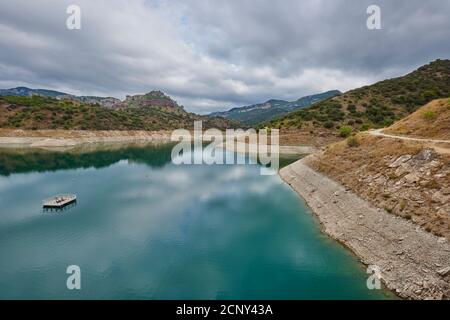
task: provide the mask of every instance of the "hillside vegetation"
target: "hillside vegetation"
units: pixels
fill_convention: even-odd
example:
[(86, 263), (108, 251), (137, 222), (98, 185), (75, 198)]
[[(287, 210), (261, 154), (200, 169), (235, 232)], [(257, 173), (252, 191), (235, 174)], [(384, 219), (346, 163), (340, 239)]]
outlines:
[(16, 128), (33, 130), (52, 129), (79, 130), (167, 130), (181, 128), (192, 129), (194, 121), (202, 119), (204, 127), (212, 127), (222, 129), (237, 126), (232, 121), (221, 118), (212, 118), (196, 115), (185, 111), (169, 98), (162, 100), (154, 99), (153, 95), (148, 95), (152, 99), (146, 100), (147, 95), (128, 97), (126, 101), (117, 108), (109, 108), (103, 107), (98, 104), (88, 104), (77, 101), (67, 100), (58, 100), (53, 98), (40, 96), (8, 96), (0, 97), (0, 128)]
[(228, 111), (212, 113), (210, 116), (218, 116), (233, 120), (235, 120), (247, 125), (253, 125), (275, 119), (296, 110), (307, 107), (313, 104), (338, 95), (342, 93), (336, 90), (333, 90), (322, 93), (303, 97), (291, 102), (283, 100), (272, 99), (262, 103), (232, 109)]
[(388, 126), (400, 119), (412, 113), (425, 104), (435, 99), (450, 97), (450, 60), (437, 60), (405, 76), (379, 82), (372, 85), (349, 91), (342, 95), (317, 103), (308, 108), (297, 111), (276, 120), (260, 125), (260, 127), (268, 126), (274, 128), (307, 128), (311, 130), (319, 127), (327, 129), (331, 132), (337, 132), (343, 127), (351, 131), (363, 131), (368, 129)]
[(444, 140), (450, 140), (450, 99), (439, 99), (431, 102), (417, 111), (396, 123), (392, 126), (383, 131), (386, 133), (401, 135), (407, 135), (411, 137)]

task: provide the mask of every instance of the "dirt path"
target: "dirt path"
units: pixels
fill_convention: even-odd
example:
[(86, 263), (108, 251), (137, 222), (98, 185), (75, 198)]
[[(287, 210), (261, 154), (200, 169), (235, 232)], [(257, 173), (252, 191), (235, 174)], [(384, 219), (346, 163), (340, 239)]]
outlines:
[(450, 299), (450, 244), (444, 239), (435, 236), (409, 221), (372, 206), (356, 194), (346, 189), (338, 183), (307, 166), (308, 160), (313, 155), (288, 166), (280, 170), (280, 175), (306, 202), (319, 219), (326, 233), (352, 250), (361, 260), (364, 264), (378, 266), (382, 279), (388, 288), (394, 291), (401, 297), (409, 299)]
[(446, 144), (450, 145), (450, 140), (429, 139), (409, 137), (383, 133), (383, 129), (378, 129), (374, 130), (368, 131), (369, 134), (376, 136), (384, 137), (408, 141), (412, 141), (425, 143), (427, 147), (433, 148), (436, 152), (443, 154), (450, 154), (450, 147), (440, 146), (435, 145), (438, 144)]

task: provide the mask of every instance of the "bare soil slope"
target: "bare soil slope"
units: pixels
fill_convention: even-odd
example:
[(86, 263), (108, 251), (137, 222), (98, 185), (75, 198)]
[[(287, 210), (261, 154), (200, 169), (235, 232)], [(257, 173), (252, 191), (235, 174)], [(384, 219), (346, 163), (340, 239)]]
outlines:
[(368, 133), (361, 133), (356, 136), (330, 146), (309, 161), (308, 165), (314, 169), (323, 173), (346, 186), (378, 208), (382, 208), (391, 213), (412, 221), (426, 230), (440, 236), (450, 240), (450, 155), (438, 153), (421, 142), (404, 140), (373, 136)]

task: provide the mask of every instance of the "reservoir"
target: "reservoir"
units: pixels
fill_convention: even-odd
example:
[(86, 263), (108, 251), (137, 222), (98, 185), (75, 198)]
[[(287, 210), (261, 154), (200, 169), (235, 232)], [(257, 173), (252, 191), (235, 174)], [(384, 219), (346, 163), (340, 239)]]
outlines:
[[(394, 297), (385, 290), (368, 290), (366, 283), (368, 276), (366, 270), (348, 250), (321, 233), (320, 226), (302, 200), (277, 176), (261, 176), (258, 165), (174, 165), (171, 161), (171, 145), (141, 145), (137, 146), (110, 146), (77, 148), (69, 151), (20, 150), (0, 149), (0, 299), (389, 299)], [(77, 204), (60, 212), (42, 211), (42, 200), (60, 193), (73, 193), (77, 195)], [(80, 266), (81, 274), (81, 290), (69, 290), (65, 284), (69, 275), (65, 270), (72, 265)]]

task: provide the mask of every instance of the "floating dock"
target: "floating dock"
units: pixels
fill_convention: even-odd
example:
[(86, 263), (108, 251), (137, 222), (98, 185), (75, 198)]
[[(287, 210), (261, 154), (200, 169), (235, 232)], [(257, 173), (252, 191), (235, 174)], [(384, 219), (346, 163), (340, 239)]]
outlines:
[(51, 198), (47, 199), (42, 202), (44, 210), (45, 209), (61, 209), (69, 205), (76, 203), (77, 199), (76, 195), (74, 194), (64, 194), (62, 195), (58, 195)]

